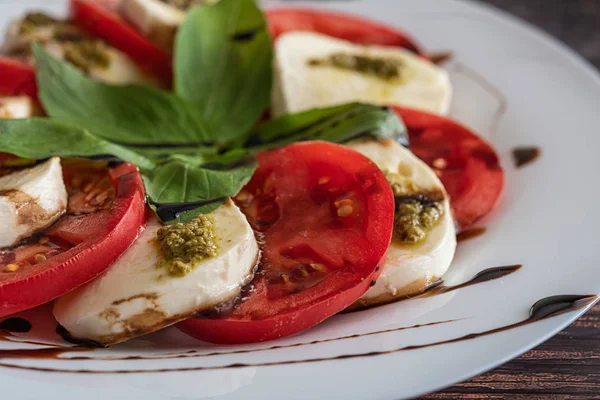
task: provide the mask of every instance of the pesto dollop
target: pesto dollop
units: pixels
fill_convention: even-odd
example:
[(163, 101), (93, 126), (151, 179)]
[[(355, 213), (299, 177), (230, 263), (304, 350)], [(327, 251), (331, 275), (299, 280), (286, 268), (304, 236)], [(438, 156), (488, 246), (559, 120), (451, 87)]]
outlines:
[(77, 67), (85, 71), (87, 71), (93, 68), (107, 68), (110, 64), (110, 58), (107, 46), (103, 41), (94, 39), (89, 39), (68, 43), (65, 47), (65, 51), (64, 55), (65, 59)]
[(439, 222), (444, 213), (443, 200), (444, 202), (444, 194), (441, 190), (433, 191), (422, 191), (409, 179), (403, 176), (386, 173), (386, 177), (392, 189), (395, 199), (396, 210), (395, 210), (394, 233), (394, 237), (402, 243), (409, 244), (417, 244), (423, 242), (427, 237), (428, 232)]
[(402, 243), (413, 244), (421, 243), (426, 239), (428, 231), (435, 226), (443, 214), (443, 208), (441, 202), (432, 200), (422, 193), (417, 195), (398, 197), (396, 199), (396, 209), (394, 229), (396, 236)]
[(20, 24), (19, 29), (20, 34), (27, 34), (39, 27), (52, 25), (58, 22), (52, 17), (40, 12), (33, 12), (25, 15)]
[(171, 276), (183, 276), (192, 271), (194, 264), (206, 258), (217, 256), (216, 236), (214, 229), (214, 220), (209, 216), (201, 215), (186, 223), (179, 223), (161, 227), (157, 232), (157, 240), (160, 248), (165, 258), (158, 266), (162, 268), (166, 268)]
[(198, 4), (209, 4), (214, 3), (217, 1), (215, 0), (159, 0), (164, 3), (172, 6), (184, 11), (188, 10), (191, 7)]
[(81, 31), (76, 26), (66, 23), (60, 23), (55, 26), (53, 37), (56, 41), (63, 42), (77, 42), (85, 40), (85, 39)]
[(359, 72), (380, 78), (386, 80), (400, 79), (405, 65), (401, 60), (388, 57), (373, 57), (362, 55), (354, 55), (342, 53), (334, 53), (323, 59), (315, 59), (309, 60), (309, 65), (314, 66), (333, 66), (338, 68), (350, 70)]

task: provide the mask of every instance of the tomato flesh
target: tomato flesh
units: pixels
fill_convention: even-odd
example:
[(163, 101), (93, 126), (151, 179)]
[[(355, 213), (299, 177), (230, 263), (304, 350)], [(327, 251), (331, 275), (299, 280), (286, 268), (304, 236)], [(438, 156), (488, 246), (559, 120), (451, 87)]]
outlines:
[(164, 85), (169, 85), (172, 79), (172, 64), (171, 55), (150, 41), (132, 27), (115, 12), (107, 7), (90, 0), (71, 0), (70, 7), (71, 19), (83, 30), (91, 35), (105, 40), (114, 47), (122, 51), (134, 60), (145, 70), (163, 81)]
[(108, 268), (133, 242), (146, 218), (143, 183), (136, 167), (128, 162), (110, 170), (104, 167), (91, 166), (85, 162), (63, 162), (64, 176), (69, 195), (69, 212), (49, 229), (31, 238), (17, 247), (0, 250), (0, 317), (40, 305), (62, 295), (91, 280)]
[(360, 154), (343, 146), (322, 142), (305, 142), (258, 154), (259, 167), (246, 188), (237, 196), (236, 201), (256, 231), (262, 247), (262, 256), (253, 282), (246, 288), (241, 300), (227, 314), (187, 320), (180, 324), (181, 329), (199, 339), (215, 343), (248, 343), (277, 339), (309, 328), (349, 306), (366, 291), (379, 272), (378, 264), (385, 255), (391, 239), (394, 208), (394, 200), (389, 184), (375, 164)]
[(444, 185), (449, 195), (454, 215), (460, 230), (467, 228), (485, 216), (495, 207), (502, 192), (504, 184), (504, 173), (497, 154), (490, 144), (463, 126), (447, 118), (416, 110), (400, 107), (392, 107), (403, 120), (408, 129), (411, 151), (435, 170)]
[(286, 8), (282, 9), (269, 9), (265, 13), (273, 40), (285, 33), (293, 31), (310, 31), (319, 33), (359, 44), (401, 47), (420, 55), (424, 55), (418, 44), (408, 35), (398, 30), (367, 19), (336, 12), (296, 8)]
[(9, 58), (0, 56), (0, 96), (15, 96), (24, 95), (37, 100), (37, 90), (35, 70), (32, 66)]

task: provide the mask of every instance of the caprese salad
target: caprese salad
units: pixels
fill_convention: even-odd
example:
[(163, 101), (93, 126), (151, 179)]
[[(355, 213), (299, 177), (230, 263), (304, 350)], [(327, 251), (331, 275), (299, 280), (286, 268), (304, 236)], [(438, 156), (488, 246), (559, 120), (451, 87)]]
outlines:
[(453, 94), (447, 72), (430, 61), (415, 41), (401, 31), (359, 17), (309, 9), (284, 8), (261, 11), (253, 0), (133, 0), (111, 1), (71, 0), (68, 19), (33, 11), (9, 24), (0, 59), (0, 318), (53, 300), (53, 315), (72, 337), (106, 346), (174, 325), (195, 338), (212, 343), (249, 343), (271, 340), (301, 332), (344, 310), (361, 309), (422, 293), (447, 271), (455, 254), (457, 233), (490, 213), (502, 191), (504, 175), (494, 148), (471, 131), (446, 117)]

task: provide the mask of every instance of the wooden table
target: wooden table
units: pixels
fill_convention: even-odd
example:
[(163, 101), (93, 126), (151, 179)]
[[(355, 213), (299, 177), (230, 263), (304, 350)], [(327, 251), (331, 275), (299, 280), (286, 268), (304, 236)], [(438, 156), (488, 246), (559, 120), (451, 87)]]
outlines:
[[(528, 353), (492, 371), (438, 393), (422, 397), (422, 400), (445, 399), (487, 399), (579, 400), (600, 399), (600, 304), (564, 331)], [(528, 20), (549, 32), (580, 52), (600, 69), (600, 0), (479, 0), (497, 6)]]

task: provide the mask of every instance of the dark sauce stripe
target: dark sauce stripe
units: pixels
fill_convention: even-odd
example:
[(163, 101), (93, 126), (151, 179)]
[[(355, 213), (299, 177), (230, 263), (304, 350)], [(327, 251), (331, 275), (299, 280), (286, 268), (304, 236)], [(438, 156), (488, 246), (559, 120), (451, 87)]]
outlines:
[(512, 154), (514, 163), (517, 168), (520, 168), (524, 166), (533, 162), (539, 158), (541, 154), (541, 150), (537, 147), (518, 147), (512, 150)]
[(457, 241), (460, 242), (476, 238), (482, 235), (486, 232), (486, 228), (482, 227), (474, 227), (476, 228), (472, 228), (464, 230), (457, 234)]
[(578, 311), (591, 306), (598, 301), (598, 297), (594, 295), (559, 295), (545, 298), (537, 302), (532, 306), (529, 317), (521, 321), (490, 330), (469, 334), (456, 338), (419, 345), (407, 346), (385, 351), (377, 351), (329, 357), (307, 359), (258, 363), (237, 363), (221, 366), (170, 368), (151, 370), (132, 369), (114, 370), (88, 370), (82, 369), (74, 370), (16, 365), (0, 363), (1, 367), (44, 372), (70, 373), (109, 374), (120, 373), (124, 374), (145, 373), (181, 372), (189, 371), (220, 370), (235, 368), (260, 367), (314, 363), (318, 362), (362, 358), (399, 353), (399, 352), (450, 344), (487, 336), (506, 331), (570, 312)]
[(9, 318), (4, 320), (0, 322), (0, 330), (7, 331), (7, 332), (24, 333), (31, 331), (33, 325), (27, 320), (22, 318), (15, 317)]
[(461, 284), (450, 286), (445, 285), (441, 282), (435, 286), (432, 287), (420, 296), (414, 296), (417, 297), (429, 297), (450, 292), (470, 286), (480, 283), (482, 283), (505, 277), (521, 269), (522, 265), (515, 265), (496, 267), (487, 269), (478, 273), (470, 280)]

